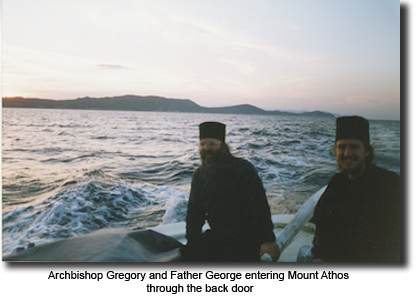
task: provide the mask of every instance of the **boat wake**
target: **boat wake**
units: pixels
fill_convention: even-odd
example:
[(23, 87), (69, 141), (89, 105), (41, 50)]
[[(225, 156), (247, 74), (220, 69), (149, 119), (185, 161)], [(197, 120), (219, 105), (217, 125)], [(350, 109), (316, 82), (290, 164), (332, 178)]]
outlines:
[(137, 230), (159, 225), (184, 221), (185, 217), (189, 192), (168, 186), (158, 186), (147, 183), (140, 185), (132, 184), (128, 181), (105, 174), (101, 171), (95, 171), (85, 175), (83, 179), (67, 181), (58, 191), (46, 197), (3, 213), (3, 253), (7, 254), (21, 247), (26, 247), (32, 243), (36, 245), (60, 239), (85, 234), (97, 230), (107, 228), (125, 228)]

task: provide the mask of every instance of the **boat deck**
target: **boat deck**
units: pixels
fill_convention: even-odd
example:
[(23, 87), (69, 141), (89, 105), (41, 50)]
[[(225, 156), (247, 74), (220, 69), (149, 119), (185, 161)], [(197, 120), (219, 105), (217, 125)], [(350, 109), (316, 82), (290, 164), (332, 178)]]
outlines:
[[(311, 243), (313, 239), (315, 226), (311, 223), (307, 223), (302, 229), (294, 238), (285, 250), (284, 250), (279, 259), (278, 262), (296, 262), (297, 256), (300, 248), (304, 245)], [(187, 243), (186, 242), (185, 234), (186, 226), (186, 222), (177, 223), (166, 225), (161, 225), (151, 229), (157, 232), (167, 235), (176, 239), (183, 244)], [(295, 216), (293, 215), (272, 215), (272, 220), (274, 224), (274, 232), (277, 238), (283, 231), (286, 226), (292, 221)], [(203, 225), (203, 231), (209, 228), (208, 224)]]

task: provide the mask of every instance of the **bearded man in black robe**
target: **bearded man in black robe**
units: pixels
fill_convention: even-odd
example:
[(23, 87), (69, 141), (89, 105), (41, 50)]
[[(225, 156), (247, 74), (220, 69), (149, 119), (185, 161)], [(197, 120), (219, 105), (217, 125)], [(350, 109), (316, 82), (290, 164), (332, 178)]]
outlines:
[(337, 118), (337, 123), (335, 151), (341, 172), (333, 176), (316, 206), (312, 220), (316, 226), (316, 231), (312, 249), (313, 261), (338, 262), (400, 262), (400, 175), (373, 165), (373, 149), (370, 144), (369, 127), (369, 122), (361, 117), (353, 116)]
[[(248, 161), (235, 157), (231, 154), (228, 146), (225, 142), (225, 125), (217, 122), (205, 122), (200, 125), (200, 142), (199, 147), (202, 164), (193, 174), (190, 194), (186, 219), (186, 232), (187, 244), (182, 250), (183, 260), (193, 262), (238, 262), (259, 261), (263, 253), (268, 253), (275, 262), (280, 256), (279, 247), (274, 243), (275, 239), (271, 217), (270, 210), (262, 183), (254, 167)], [(210, 229), (202, 233), (202, 228), (206, 221), (209, 223)]]

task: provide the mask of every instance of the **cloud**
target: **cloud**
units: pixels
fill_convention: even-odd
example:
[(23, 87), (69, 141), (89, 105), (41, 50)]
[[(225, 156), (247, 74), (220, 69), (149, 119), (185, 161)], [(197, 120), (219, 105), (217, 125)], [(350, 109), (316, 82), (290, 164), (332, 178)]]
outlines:
[(121, 66), (123, 65), (109, 64), (98, 64), (97, 67), (101, 69), (118, 70), (122, 69), (126, 69), (129, 67)]

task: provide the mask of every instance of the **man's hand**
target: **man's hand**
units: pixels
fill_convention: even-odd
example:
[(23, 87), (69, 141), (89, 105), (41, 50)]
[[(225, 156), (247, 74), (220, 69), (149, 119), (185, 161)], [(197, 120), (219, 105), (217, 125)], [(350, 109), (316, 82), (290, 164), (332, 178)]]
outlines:
[(277, 262), (280, 256), (280, 251), (279, 247), (276, 243), (272, 242), (265, 242), (267, 243), (263, 243), (260, 248), (260, 259), (261, 259), (263, 255), (267, 253), (271, 258), (273, 262)]

